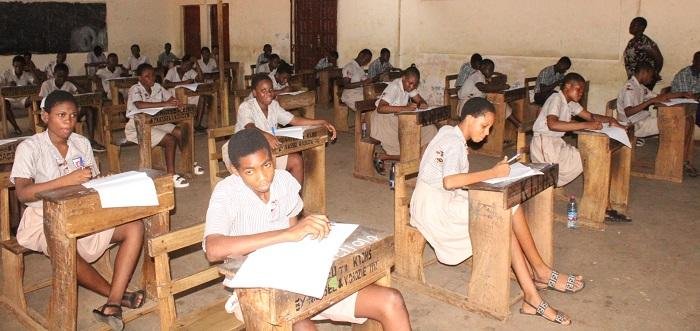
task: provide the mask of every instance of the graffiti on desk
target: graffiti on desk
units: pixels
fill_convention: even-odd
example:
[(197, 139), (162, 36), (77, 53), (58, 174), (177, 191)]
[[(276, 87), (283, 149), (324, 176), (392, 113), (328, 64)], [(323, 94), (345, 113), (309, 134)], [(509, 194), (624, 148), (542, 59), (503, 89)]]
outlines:
[(174, 110), (176, 111), (165, 112), (161, 112), (153, 116), (147, 116), (147, 123), (153, 125), (175, 122), (192, 118), (193, 113), (188, 111), (184, 111)]
[(0, 164), (5, 163), (13, 163), (14, 158), (17, 146), (18, 146), (21, 141), (22, 140), (2, 145), (0, 145)]
[(307, 149), (303, 147), (310, 147), (320, 145), (325, 143), (322, 138), (311, 138), (309, 139), (305, 138), (305, 139), (283, 142), (277, 149), (273, 150), (273, 154), (276, 156), (288, 154), (300, 150)]

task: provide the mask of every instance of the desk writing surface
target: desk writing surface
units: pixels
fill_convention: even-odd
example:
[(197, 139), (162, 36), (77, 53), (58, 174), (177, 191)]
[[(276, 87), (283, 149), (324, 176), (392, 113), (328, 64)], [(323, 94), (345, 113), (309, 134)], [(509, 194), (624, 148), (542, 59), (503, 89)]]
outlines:
[(415, 116), (418, 124), (425, 125), (434, 124), (446, 120), (450, 118), (450, 107), (445, 105), (435, 107), (432, 105), (430, 109), (426, 110), (417, 109), (416, 111), (407, 111), (395, 113), (396, 116)]
[(296, 139), (294, 138), (281, 136), (277, 137), (281, 144), (278, 148), (272, 150), (273, 156), (279, 156), (297, 152), (324, 144), (330, 140), (330, 132), (323, 126), (315, 126), (305, 129), (303, 139)]
[(504, 204), (505, 208), (510, 208), (525, 201), (551, 186), (555, 186), (558, 178), (558, 164), (538, 163), (529, 163), (524, 165), (526, 165), (542, 172), (545, 175), (538, 175), (495, 184), (490, 184), (482, 182), (472, 184), (465, 187), (468, 190), (474, 190), (500, 192), (504, 194)]
[(14, 158), (17, 147), (24, 139), (18, 139), (18, 140), (4, 144), (0, 145), (0, 164), (11, 164), (14, 162)]

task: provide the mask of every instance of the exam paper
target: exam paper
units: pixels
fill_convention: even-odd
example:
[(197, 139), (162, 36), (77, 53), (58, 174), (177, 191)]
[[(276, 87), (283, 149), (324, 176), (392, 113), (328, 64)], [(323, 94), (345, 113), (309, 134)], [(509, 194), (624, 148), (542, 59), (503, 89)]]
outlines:
[(532, 176), (537, 175), (544, 175), (541, 171), (533, 169), (524, 165), (520, 162), (516, 162), (510, 166), (510, 172), (508, 176), (504, 177), (498, 177), (483, 181), (489, 184), (495, 184), (503, 182), (515, 180)]
[(144, 172), (130, 171), (113, 175), (94, 179), (83, 184), (84, 187), (95, 189), (99, 195), (102, 208), (130, 207), (141, 206), (158, 206), (158, 200), (157, 194), (153, 180)]
[(605, 122), (603, 129), (599, 130), (590, 130), (590, 131), (602, 133), (606, 134), (610, 138), (615, 140), (625, 145), (626, 146), (631, 148), (631, 144), (627, 132), (623, 129), (618, 127), (610, 126)]
[(224, 285), (231, 288), (273, 288), (292, 292), (314, 297), (320, 299), (323, 295), (334, 258), (340, 247), (345, 241), (357, 228), (357, 224), (334, 223), (327, 237), (321, 241), (308, 238), (298, 242), (289, 242), (272, 245), (257, 250), (249, 255), (233, 278), (224, 279)]
[(681, 104), (696, 104), (699, 102), (698, 101), (694, 99), (684, 98), (673, 98), (661, 103), (667, 106), (671, 106)]
[(306, 91), (296, 91), (294, 92), (288, 92), (280, 93), (277, 95), (298, 95), (303, 93)]
[(291, 127), (279, 128), (274, 130), (274, 135), (277, 136), (283, 136), (298, 139), (303, 139), (303, 135), (305, 130), (306, 130), (307, 126), (289, 126)]
[(177, 85), (177, 87), (182, 87), (196, 92), (196, 91), (198, 87), (201, 83), (189, 83), (191, 84), (187, 84)]

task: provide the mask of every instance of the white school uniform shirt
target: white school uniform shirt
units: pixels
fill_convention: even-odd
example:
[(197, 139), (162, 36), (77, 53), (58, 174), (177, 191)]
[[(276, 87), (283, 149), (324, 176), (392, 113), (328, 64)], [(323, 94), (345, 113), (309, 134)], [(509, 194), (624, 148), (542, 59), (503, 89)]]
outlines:
[(268, 75), (271, 78), (272, 82), (273, 90), (280, 90), (285, 88), (289, 86), (288, 83), (282, 84), (281, 84), (277, 81), (275, 77), (276, 73), (276, 69)]
[(256, 73), (267, 73), (271, 72), (269, 68), (269, 63), (264, 63), (256, 66), (255, 74)]
[(93, 53), (95, 52), (89, 52), (88, 54), (87, 52), (86, 63), (90, 64), (91, 63), (106, 63), (107, 61), (107, 59), (104, 53), (103, 53), (99, 56), (97, 56)]
[(25, 86), (30, 85), (34, 83), (34, 76), (28, 72), (24, 71), (22, 73), (20, 76), (17, 76), (13, 68), (10, 68), (5, 71), (0, 79), (0, 85), (8, 85), (13, 82), (18, 86)]
[(123, 71), (121, 66), (115, 66), (114, 71), (110, 71), (106, 66), (97, 70), (96, 75), (101, 79), (102, 87), (106, 94), (108, 99), (112, 100), (111, 92), (108, 79), (118, 78), (121, 77)]
[(255, 98), (244, 101), (239, 108), (237, 114), (236, 132), (243, 130), (247, 124), (252, 123), (259, 129), (266, 132), (271, 133), (273, 127), (276, 128), (280, 125), (284, 126), (289, 124), (294, 117), (294, 115), (282, 108), (276, 100), (273, 100), (271, 104), (268, 107), (268, 113), (266, 117)]
[[(45, 66), (43, 71), (47, 74), (47, 79), (53, 78), (54, 76), (54, 69), (57, 63), (55, 60), (51, 61)], [(73, 71), (70, 65), (66, 62), (63, 63), (68, 67), (69, 73), (73, 73)]]
[(163, 88), (160, 84), (156, 83), (151, 87), (151, 93), (149, 93), (143, 85), (139, 82), (129, 89), (128, 96), (126, 117), (133, 118), (134, 114), (138, 112), (139, 109), (135, 106), (135, 102), (139, 101), (150, 102), (163, 102), (168, 100), (173, 96), (167, 89)]
[(467, 173), (469, 169), (468, 150), (467, 141), (458, 126), (443, 126), (429, 144), (424, 153), (419, 168), (418, 179), (424, 182), (434, 188), (445, 191), (443, 183), (443, 178), (451, 175), (462, 173)]
[(131, 73), (135, 73), (135, 72), (139, 65), (143, 64), (144, 63), (148, 63), (150, 64), (149, 60), (147, 56), (142, 55), (138, 58), (136, 58), (132, 55), (130, 55), (127, 60), (127, 62), (125, 68)]
[(363, 68), (354, 60), (347, 64), (343, 67), (342, 72), (343, 78), (350, 78), (350, 83), (356, 83), (365, 80), (369, 76), (365, 72)]
[(183, 76), (181, 78), (177, 70), (180, 66), (176, 66), (174, 67), (169, 69), (164, 79), (174, 83), (196, 79), (197, 75), (197, 72), (193, 69), (188, 70), (190, 71), (185, 72)]
[(474, 97), (485, 97), (485, 93), (479, 90), (476, 86), (477, 83), (486, 83), (486, 78), (482, 72), (477, 70), (467, 78), (462, 86), (458, 91), (458, 98), (461, 100), (466, 100), (470, 99)]
[[(50, 181), (70, 173), (80, 168), (80, 159), (82, 158), (83, 165), (91, 168), (93, 177), (99, 175), (99, 170), (95, 161), (90, 143), (88, 139), (76, 133), (71, 133), (68, 139), (68, 151), (64, 159), (50, 140), (48, 130), (37, 134), (26, 139), (17, 146), (13, 165), (10, 177), (10, 182), (15, 183), (16, 178), (22, 178), (33, 179), (36, 184)], [(42, 200), (26, 203), (27, 206), (41, 208), (42, 204)]]
[(43, 98), (49, 95), (52, 91), (60, 90), (68, 92), (75, 95), (78, 91), (77, 87), (72, 83), (66, 80), (60, 88), (56, 86), (55, 78), (53, 78), (43, 82), (41, 86), (39, 96)]
[[(402, 78), (396, 78), (388, 84), (374, 105), (378, 107), (381, 100), (386, 101), (389, 105), (394, 106), (406, 106), (412, 98), (419, 94), (417, 88), (410, 92), (406, 92), (403, 87)], [(381, 114), (384, 115), (389, 115), (392, 117), (397, 117), (393, 114)]]
[[(636, 106), (648, 100), (657, 96), (657, 94), (650, 90), (645, 86), (639, 83), (636, 77), (632, 76), (625, 84), (622, 89), (621, 89), (617, 99), (617, 105), (618, 121), (627, 122), (631, 120), (635, 123), (634, 118), (629, 119), (625, 113), (625, 108), (632, 106)], [(644, 112), (648, 110), (644, 110), (632, 116), (638, 117)]]
[(216, 61), (212, 58), (210, 58), (208, 63), (204, 63), (203, 59), (198, 59), (197, 61), (199, 66), (203, 73), (209, 73), (216, 72), (218, 71), (218, 67)]
[(551, 131), (547, 124), (547, 116), (552, 115), (558, 116), (559, 121), (570, 122), (572, 117), (577, 115), (584, 109), (579, 103), (571, 101), (567, 103), (566, 98), (562, 91), (559, 91), (551, 95), (544, 104), (533, 126), (534, 135), (539, 135), (562, 138), (566, 132)]
[(256, 64), (256, 68), (260, 66), (261, 64), (268, 63), (269, 61), (268, 57), (264, 54), (266, 53), (262, 53), (257, 57)]

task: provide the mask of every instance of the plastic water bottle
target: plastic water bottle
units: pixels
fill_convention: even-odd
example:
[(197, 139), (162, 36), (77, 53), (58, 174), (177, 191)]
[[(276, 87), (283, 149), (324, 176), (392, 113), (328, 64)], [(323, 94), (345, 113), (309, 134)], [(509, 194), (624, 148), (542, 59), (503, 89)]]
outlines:
[(575, 229), (577, 226), (577, 220), (578, 216), (577, 205), (575, 197), (572, 195), (570, 198), (568, 205), (567, 212), (567, 228), (571, 229)]
[(392, 163), (390, 170), (389, 177), (389, 186), (390, 190), (394, 190), (395, 186), (395, 163)]
[(363, 138), (367, 138), (367, 124), (366, 122), (362, 122), (361, 127), (361, 137)]

